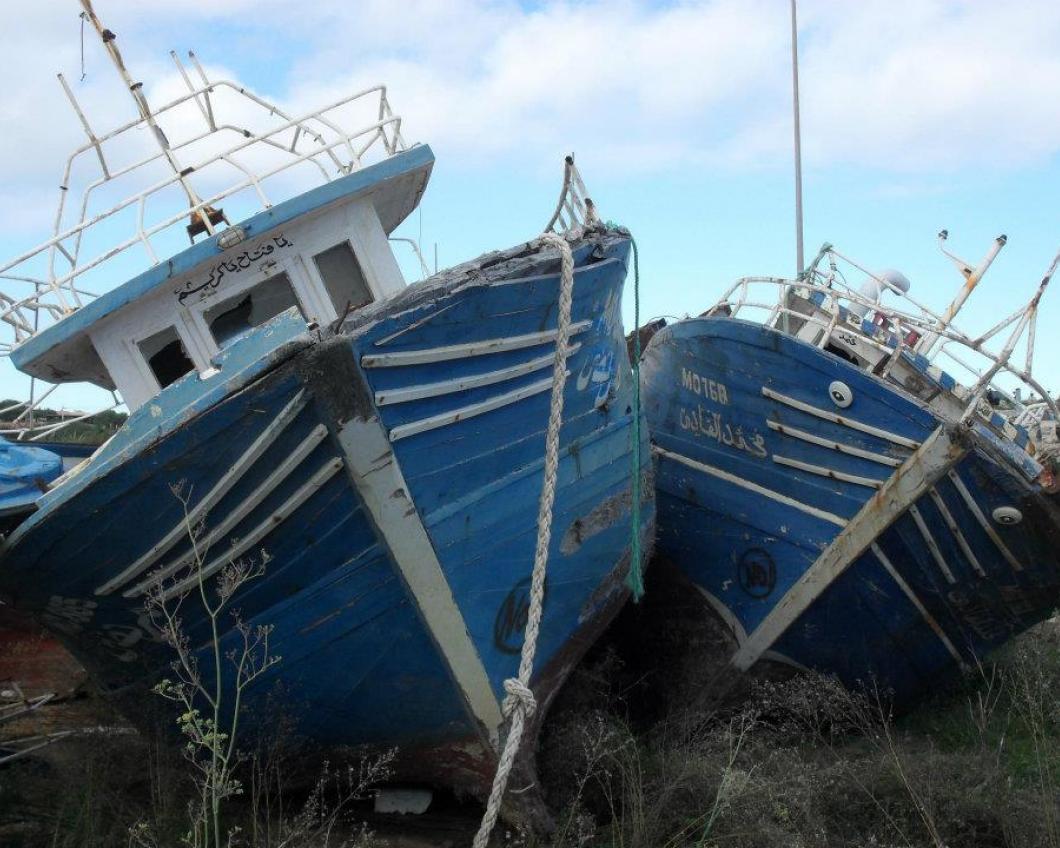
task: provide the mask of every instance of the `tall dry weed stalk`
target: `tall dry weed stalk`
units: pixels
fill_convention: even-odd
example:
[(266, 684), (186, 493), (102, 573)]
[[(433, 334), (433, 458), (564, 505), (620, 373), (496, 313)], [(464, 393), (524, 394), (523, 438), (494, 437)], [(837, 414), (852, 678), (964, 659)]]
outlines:
[[(211, 584), (205, 566), (208, 550), (202, 543), (204, 525), (192, 523), (189, 510), (190, 494), (180, 485), (171, 488), (182, 505), (191, 561), (188, 569), (169, 577), (158, 576), (146, 593), (145, 608), (162, 639), (176, 654), (169, 667), (174, 677), (161, 679), (154, 687), (155, 693), (178, 706), (177, 725), (185, 741), (182, 752), (191, 767), (196, 793), (189, 805), (189, 828), (182, 841), (190, 848), (218, 848), (233, 841), (239, 828), (222, 828), (222, 809), (228, 800), (243, 793), (243, 783), (235, 774), (244, 757), (239, 747), (243, 697), (246, 689), (282, 660), (270, 650), (271, 625), (250, 625), (232, 604), (240, 589), (263, 576), (270, 557), (262, 550), (258, 558), (228, 561)], [(204, 617), (210, 635), (204, 647), (193, 646), (183, 620), (187, 606), (196, 605), (195, 617)], [(221, 644), (229, 628), (238, 635), (237, 646), (226, 651)], [(205, 668), (200, 659), (200, 652), (206, 656)]]

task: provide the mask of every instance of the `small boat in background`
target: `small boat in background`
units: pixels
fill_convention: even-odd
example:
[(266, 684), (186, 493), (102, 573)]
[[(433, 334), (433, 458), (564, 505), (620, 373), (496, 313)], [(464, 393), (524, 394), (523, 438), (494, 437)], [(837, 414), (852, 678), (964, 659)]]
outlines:
[[(406, 144), (384, 87), (376, 86), (295, 119), (232, 81), (209, 79), (193, 57), (198, 84), (178, 61), (189, 92), (155, 111), (127, 77), (141, 116), (112, 133), (90, 136), (70, 162), (101, 165), (74, 223), (0, 271), (41, 280), (39, 299), (22, 299), (2, 315), (18, 336), (10, 358), (22, 372), (51, 383), (78, 381), (118, 391), (131, 412), (121, 429), (83, 464), (51, 486), (0, 549), (0, 590), (55, 633), (133, 720), (150, 711), (152, 683), (168, 674), (173, 655), (144, 609), (148, 592), (173, 602), (204, 579), (212, 592), (229, 562), (268, 554), (263, 576), (241, 589), (235, 602), (248, 626), (271, 626), (270, 647), (281, 658), (243, 694), (247, 711), (261, 715), (279, 688), (298, 737), (325, 749), (344, 746), (398, 747), (398, 775), (482, 795), (495, 768), (506, 679), (515, 676), (526, 627), (554, 362), (558, 354), (567, 366), (545, 606), (531, 687), (538, 703), (534, 729), (569, 671), (628, 597), (634, 534), (650, 539), (654, 516), (649, 486), (643, 508), (633, 509), (634, 455), (648, 472), (651, 452), (634, 442), (633, 386), (622, 330), (621, 301), (631, 242), (628, 231), (602, 225), (569, 158), (560, 203), (548, 228), (563, 237), (519, 243), (406, 286), (387, 236), (416, 208), (435, 162), (429, 146)], [(204, 610), (190, 601), (181, 608), (182, 627), (203, 668), (210, 666), (210, 625)], [(88, 280), (129, 266), (129, 249), (145, 250), (151, 266), (93, 300), (85, 294)], [(159, 142), (159, 149), (136, 161), (113, 161), (110, 143), (145, 129)], [(94, 195), (168, 168), (168, 174), (92, 213)], [(233, 127), (219, 117), (225, 102), (258, 113), (264, 126)], [(569, 344), (557, 352), (562, 286), (573, 285)], [(299, 174), (316, 174), (317, 186), (274, 202)], [(238, 649), (243, 634), (226, 620), (222, 650)], [(113, 56), (116, 41), (92, 16)]]
[(65, 473), (73, 469), (90, 456), (98, 446), (89, 444), (33, 441), (23, 442), (12, 441), (0, 435), (0, 538), (10, 534), (23, 520), (35, 510), (37, 500)]
[(28, 515), (33, 511), (37, 500), (53, 481), (63, 473), (63, 458), (56, 453), (34, 445), (14, 443), (0, 437), (0, 536), (6, 536)]
[[(1052, 613), (1060, 600), (1060, 503), (1057, 498), (1057, 406), (1032, 376), (1034, 337), (1039, 302), (1056, 267), (1056, 260), (1029, 303), (977, 338), (959, 331), (952, 320), (1005, 241), (1001, 237), (978, 267), (954, 258), (966, 279), (961, 293), (944, 315), (936, 315), (910, 298), (908, 281), (895, 271), (872, 275), (827, 244), (800, 279), (751, 277), (740, 280), (704, 315), (655, 329), (641, 364), (642, 390), (657, 462), (658, 568), (694, 585), (707, 610), (725, 619), (738, 644), (726, 671), (732, 676), (766, 660), (833, 673), (849, 686), (878, 685), (902, 705), (934, 690), (949, 673), (974, 667), (985, 654)], [(866, 283), (855, 292), (843, 275), (864, 272)], [(967, 388), (940, 366), (971, 373)], [(1037, 394), (1036, 403), (1027, 404), (1016, 385)], [(986, 346), (1011, 330), (997, 354)], [(898, 308), (883, 303), (884, 296), (900, 299)]]

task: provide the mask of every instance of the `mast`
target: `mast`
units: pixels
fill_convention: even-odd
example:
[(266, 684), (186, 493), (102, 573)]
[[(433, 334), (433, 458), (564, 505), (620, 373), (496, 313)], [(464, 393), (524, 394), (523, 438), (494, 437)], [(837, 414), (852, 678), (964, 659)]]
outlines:
[[(126, 67), (116, 43), (116, 35), (104, 26), (93, 9), (91, 0), (80, 0), (86, 19), (93, 25), (118, 72), (131, 95), (143, 120), (147, 124), (167, 161), (179, 180), (192, 207), (199, 206), (202, 202), (187, 179), (189, 171), (182, 167), (171, 148), (167, 137), (157, 122), (143, 91), (143, 84), (133, 80)], [(199, 218), (207, 230), (212, 234), (213, 230), (206, 209), (194, 212), (193, 216)]]
[(800, 108), (799, 101), (798, 55), (796, 0), (791, 0), (791, 33), (794, 139), (795, 197), (797, 276), (801, 277), (804, 270), (801, 156)]
[[(974, 266), (947, 250), (944, 245), (948, 237), (948, 230), (942, 230), (938, 235), (939, 246), (945, 256), (951, 260), (965, 278), (965, 282), (942, 316), (939, 326), (943, 329), (947, 328), (1007, 242), (1007, 235), (1001, 235), (996, 238), (979, 264)], [(918, 352), (930, 357), (941, 338), (940, 334), (927, 332), (917, 346)]]

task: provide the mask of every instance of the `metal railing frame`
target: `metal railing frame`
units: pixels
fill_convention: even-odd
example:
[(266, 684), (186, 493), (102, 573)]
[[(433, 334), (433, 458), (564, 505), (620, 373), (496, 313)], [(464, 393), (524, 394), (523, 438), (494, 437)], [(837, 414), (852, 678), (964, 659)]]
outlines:
[[(13, 339), (0, 341), (0, 357), (41, 329), (41, 316), (53, 322), (76, 310), (96, 294), (76, 284), (81, 276), (139, 243), (153, 265), (160, 261), (151, 240), (190, 219), (201, 221), (205, 231), (212, 236), (217, 230), (209, 215), (215, 203), (251, 188), (263, 209), (273, 205), (262, 183), (305, 162), (315, 166), (325, 183), (361, 168), (364, 156), (377, 147), (388, 157), (407, 149), (401, 130), (402, 117), (393, 113), (384, 85), (368, 87), (296, 118), (229, 79), (211, 81), (193, 53), (188, 54), (202, 84), (196, 85), (176, 54), (170, 53), (189, 91), (151, 112), (155, 119), (194, 101), (206, 130), (169, 146), (168, 151), (181, 151), (218, 134), (236, 134), (240, 141), (124, 199), (104, 211), (89, 217), (89, 205), (98, 188), (160, 162), (165, 154), (159, 151), (117, 167), (109, 160), (107, 144), (148, 125), (146, 117), (137, 118), (101, 136), (94, 133), (64, 78), (59, 78), (89, 140), (67, 158), (51, 239), (0, 266), (0, 280), (33, 285), (33, 291), (21, 298), (0, 292), (0, 319), (11, 328)], [(236, 171), (243, 177), (231, 185), (152, 224), (144, 222), (149, 200), (220, 163)], [(217, 121), (214, 98), (219, 90), (227, 90), (259, 107), (281, 123), (256, 133), (237, 125)], [(90, 260), (82, 261), (83, 238), (89, 231), (134, 206), (136, 211), (135, 233)], [(77, 224), (63, 229), (71, 176), (78, 160), (93, 153), (98, 160), (100, 176), (84, 186)], [(335, 113), (342, 108), (377, 95), (376, 122), (350, 130), (340, 127)], [(255, 172), (234, 156), (255, 146), (279, 151), (288, 157), (278, 165)], [(47, 276), (43, 278), (19, 272), (19, 267), (47, 253)], [(290, 143), (283, 143), (276, 137), (293, 130)], [(60, 257), (68, 263), (68, 271), (56, 269)]]
[[(736, 280), (707, 314), (728, 308), (729, 317), (736, 317), (742, 309), (766, 311), (764, 323), (772, 327), (791, 318), (810, 322), (825, 329), (817, 344), (822, 350), (828, 346), (839, 324), (841, 302), (865, 308), (865, 314), (884, 316), (898, 341), (893, 348), (865, 334), (858, 325), (843, 324), (843, 330), (855, 329), (859, 338), (889, 357), (881, 375), (886, 377), (907, 347), (903, 341), (911, 331), (923, 338), (930, 334), (938, 339), (930, 362), (944, 355), (976, 377), (972, 386), (961, 388), (965, 405), (962, 421), (968, 422), (988, 390), (993, 390), (1013, 403), (1019, 413), (1026, 406), (994, 381), (1000, 372), (1009, 374), (1038, 394), (1038, 401), (1060, 421), (1060, 412), (1055, 401), (1033, 376), (1033, 363), (1036, 323), (1040, 301), (1060, 261), (1060, 252), (1054, 259), (1030, 301), (978, 336), (970, 336), (886, 280), (826, 245), (800, 279), (750, 275)], [(912, 305), (918, 312), (908, 312), (869, 298), (851, 288), (838, 267), (837, 259), (875, 280), (886, 290)], [(819, 308), (829, 319), (791, 309), (788, 305), (789, 292), (794, 289), (821, 292), (826, 297)], [(776, 302), (751, 300), (751, 286), (773, 286), (779, 290)], [(989, 350), (985, 344), (1014, 325), (998, 354)], [(977, 353), (987, 361), (982, 370), (965, 361), (956, 351)], [(1013, 359), (1014, 350), (1025, 335), (1027, 342), (1022, 368)], [(823, 259), (828, 259), (828, 271), (818, 270)]]

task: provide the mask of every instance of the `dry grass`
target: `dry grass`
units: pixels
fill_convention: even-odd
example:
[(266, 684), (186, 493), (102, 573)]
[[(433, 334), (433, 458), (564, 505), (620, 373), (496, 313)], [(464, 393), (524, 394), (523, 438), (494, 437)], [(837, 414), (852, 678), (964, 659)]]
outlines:
[(784, 682), (759, 682), (740, 706), (714, 711), (672, 709), (651, 727), (636, 727), (611, 681), (622, 681), (610, 656), (599, 670), (584, 673), (575, 707), (556, 717), (541, 754), (551, 801), (561, 811), (558, 828), (547, 846), (611, 846), (629, 848), (693, 846), (1012, 846), (1060, 847), (1060, 629), (1054, 621), (1026, 635), (957, 690), (895, 720), (884, 695), (870, 689), (852, 694), (827, 677), (806, 674)]

